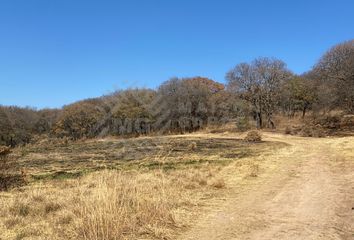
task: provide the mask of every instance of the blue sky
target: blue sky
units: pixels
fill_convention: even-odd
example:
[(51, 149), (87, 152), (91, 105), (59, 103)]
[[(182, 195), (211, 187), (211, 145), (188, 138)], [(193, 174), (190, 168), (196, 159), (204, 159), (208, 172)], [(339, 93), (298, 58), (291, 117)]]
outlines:
[(290, 69), (297, 73), (308, 71), (325, 50), (337, 43), (354, 38), (354, 1), (350, 0), (317, 1), (305, 0), (290, 1), (280, 0), (257, 1), (215, 0), (94, 0), (0, 0), (0, 104), (39, 107), (59, 107), (77, 100), (106, 94), (116, 89), (131, 87), (155, 87), (171, 77), (204, 76), (223, 82), (225, 74), (229, 69), (238, 63), (251, 60), (259, 56), (277, 57), (285, 61)]

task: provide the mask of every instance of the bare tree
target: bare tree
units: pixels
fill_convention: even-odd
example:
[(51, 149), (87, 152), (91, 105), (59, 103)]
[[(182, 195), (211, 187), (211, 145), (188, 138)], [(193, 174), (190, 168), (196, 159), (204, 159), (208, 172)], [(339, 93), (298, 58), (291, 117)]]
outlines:
[(288, 80), (291, 75), (290, 71), (286, 68), (286, 64), (280, 60), (272, 58), (259, 58), (250, 63), (243, 63), (236, 65), (236, 67), (227, 73), (226, 78), (228, 82), (228, 88), (250, 103), (256, 119), (257, 128), (263, 128), (263, 115), (265, 115), (268, 126), (275, 128), (275, 125), (272, 119), (273, 114), (278, 106), (280, 98), (280, 90), (282, 82)]
[(332, 48), (327, 52), (326, 52), (315, 66), (312, 73), (319, 88), (317, 91), (321, 96), (322, 90), (327, 90), (327, 98), (330, 97), (327, 101), (330, 109), (337, 108), (341, 108), (351, 113), (354, 113), (354, 39), (337, 45)]
[(33, 134), (33, 127), (38, 119), (38, 115), (36, 109), (26, 108), (22, 108), (14, 106), (4, 107), (0, 106), (0, 144), (2, 144), (14, 146), (20, 144), (25, 144), (29, 142)]

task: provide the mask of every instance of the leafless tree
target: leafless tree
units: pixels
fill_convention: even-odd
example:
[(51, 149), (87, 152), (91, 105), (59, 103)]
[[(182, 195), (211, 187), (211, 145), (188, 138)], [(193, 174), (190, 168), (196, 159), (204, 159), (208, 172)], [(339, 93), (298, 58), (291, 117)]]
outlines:
[(319, 87), (317, 91), (321, 101), (321, 97), (326, 97), (322, 93), (327, 91), (327, 100), (323, 99), (323, 100), (328, 102), (330, 109), (339, 108), (346, 110), (347, 112), (354, 113), (354, 39), (337, 45), (324, 54), (314, 68), (312, 74)]
[(228, 88), (250, 103), (253, 109), (257, 125), (257, 128), (262, 128), (263, 124), (263, 114), (266, 117), (267, 123), (270, 127), (275, 128), (275, 125), (272, 119), (272, 117), (279, 103), (280, 97), (280, 90), (282, 82), (283, 82), (289, 79), (291, 75), (290, 71), (286, 68), (286, 64), (280, 60), (272, 58), (258, 58), (250, 63), (243, 63), (236, 65), (236, 67), (227, 73), (226, 77), (228, 84)]

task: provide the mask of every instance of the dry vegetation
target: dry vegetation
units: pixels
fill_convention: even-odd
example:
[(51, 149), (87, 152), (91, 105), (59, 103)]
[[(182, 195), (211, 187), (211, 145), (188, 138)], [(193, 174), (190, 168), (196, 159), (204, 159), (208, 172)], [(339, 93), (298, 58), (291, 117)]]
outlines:
[(36, 144), (14, 149), (13, 156), (17, 158), (21, 167), (26, 169), (28, 173), (35, 179), (76, 177), (88, 172), (105, 169), (119, 169), (123, 170), (140, 169), (150, 170), (160, 168), (167, 170), (180, 169), (197, 166), (204, 163), (219, 166), (223, 166), (228, 164), (235, 159), (239, 159), (254, 154), (260, 154), (264, 146), (275, 145), (274, 143), (265, 143), (259, 146), (255, 146), (251, 145), (247, 142), (226, 135), (204, 134), (198, 135), (150, 137), (123, 139), (109, 138), (98, 140), (88, 140), (84, 141), (68, 142), (57, 140), (50, 141), (46, 140)]
[(353, 239), (354, 217), (352, 213), (354, 190), (354, 137), (307, 138), (267, 132), (262, 132), (263, 141), (279, 141), (289, 143), (287, 147), (271, 151), (256, 157), (246, 158), (231, 165), (227, 169), (230, 175), (225, 176), (227, 191), (222, 201), (208, 200), (214, 203), (207, 213), (202, 215), (197, 223), (192, 226), (190, 230), (178, 238), (182, 240), (191, 239), (305, 239), (327, 240), (332, 239)]
[(174, 229), (183, 227), (190, 211), (200, 205), (202, 197), (211, 197), (213, 189), (219, 189), (225, 187), (213, 177), (218, 171), (205, 167), (201, 169), (191, 169), (171, 172), (167, 174), (159, 169), (148, 172), (140, 172), (136, 171), (124, 173), (116, 170), (108, 170), (91, 174), (76, 180), (66, 180), (46, 182), (45, 184), (35, 184), (20, 191), (12, 191), (1, 195), (1, 216), (2, 224), (0, 228), (4, 239), (24, 239), (28, 237), (35, 239), (114, 239), (156, 238), (161, 239), (172, 238)]
[(5, 190), (7, 190), (13, 187), (17, 187), (22, 185), (26, 183), (25, 174), (24, 176), (23, 171), (20, 171), (19, 166), (17, 159), (13, 157), (9, 157), (10, 153), (12, 152), (10, 147), (1, 147), (0, 145), (0, 191)]
[[(354, 56), (354, 39), (336, 45), (327, 51), (317, 62), (312, 69), (301, 75), (294, 74), (287, 66), (285, 62), (279, 59), (266, 57), (257, 58), (250, 62), (239, 63), (226, 74), (226, 84), (219, 83), (211, 79), (203, 77), (172, 78), (162, 83), (155, 89), (136, 88), (119, 91), (101, 97), (79, 101), (66, 106), (60, 109), (46, 109), (38, 111), (30, 108), (22, 108), (14, 106), (0, 106), (0, 145), (19, 146), (35, 141), (37, 137), (42, 135), (77, 140), (108, 136), (144, 136), (152, 134), (169, 133), (189, 133), (215, 126), (221, 126), (227, 123), (234, 122), (233, 130), (246, 131), (253, 127), (273, 129), (279, 128), (276, 116), (282, 116), (294, 120), (299, 114), (303, 119), (310, 115), (311, 120), (301, 126), (293, 128), (289, 126), (286, 132), (309, 136), (321, 137), (337, 131), (336, 127), (340, 119), (334, 119), (330, 112), (340, 112), (343, 117), (354, 115), (354, 86), (353, 82)], [(346, 123), (353, 126), (353, 119)]]
[(338, 136), (351, 136), (353, 132), (354, 128), (354, 115), (343, 114), (343, 113), (334, 112), (327, 115), (313, 116), (302, 119), (296, 118), (287, 119), (283, 117), (278, 117), (278, 121), (281, 122), (280, 129), (286, 134), (293, 135), (297, 135), (305, 137), (315, 137)]
[[(131, 89), (92, 99), (83, 100), (56, 110), (37, 110), (26, 108), (0, 106), (0, 144), (13, 147), (0, 148), (0, 239), (85, 239), (89, 240), (138, 239), (172, 239), (193, 220), (194, 215), (213, 198), (222, 196), (228, 187), (228, 179), (223, 171), (232, 164), (234, 172), (240, 174), (240, 179), (245, 181), (259, 179), (263, 171), (276, 170), (263, 165), (267, 153), (286, 145), (278, 142), (263, 141), (259, 131), (249, 131), (243, 139), (235, 137), (235, 132), (266, 128), (288, 134), (310, 137), (321, 137), (354, 132), (354, 94), (353, 73), (354, 40), (336, 45), (328, 51), (308, 73), (301, 75), (293, 74), (282, 60), (271, 58), (258, 58), (248, 63), (239, 63), (226, 74), (227, 85), (203, 77), (173, 78), (163, 83), (156, 89)], [(328, 146), (316, 139), (312, 139), (313, 144), (320, 144), (325, 151)], [(294, 145), (299, 144), (296, 137), (292, 137)], [(308, 144), (300, 144), (303, 151)], [(184, 135), (162, 135), (177, 133)], [(278, 122), (276, 116), (283, 118)], [(123, 139), (134, 136), (139, 138)]]
[[(0, 239), (169, 239), (173, 239), (176, 234), (193, 222), (198, 210), (207, 204), (209, 199), (222, 196), (227, 189), (227, 182), (223, 174), (223, 168), (233, 162), (240, 161), (239, 166), (248, 165), (246, 175), (257, 176), (258, 167), (249, 161), (242, 161), (248, 157), (257, 156), (262, 152), (283, 146), (272, 142), (253, 145), (230, 136), (210, 134), (199, 134), (182, 137), (173, 136), (157, 138), (142, 138), (125, 140), (113, 139), (94, 140), (68, 143), (44, 143), (16, 149), (14, 155), (19, 157), (21, 166), (27, 168), (32, 180), (28, 186), (23, 187), (0, 193)], [(112, 155), (116, 151), (117, 155)]]
[(249, 131), (246, 136), (245, 139), (245, 141), (250, 142), (261, 142), (262, 138), (261, 133), (258, 131), (256, 131), (252, 130), (254, 131)]

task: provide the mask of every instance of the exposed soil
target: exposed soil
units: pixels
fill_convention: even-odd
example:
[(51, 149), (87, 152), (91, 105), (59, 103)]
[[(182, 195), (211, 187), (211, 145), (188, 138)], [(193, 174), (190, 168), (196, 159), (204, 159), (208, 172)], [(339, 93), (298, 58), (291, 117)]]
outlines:
[[(259, 171), (254, 177), (240, 176), (237, 171), (238, 167), (236, 163), (226, 169), (225, 174), (228, 180), (227, 185), (229, 191), (226, 198), (215, 200), (195, 222), (190, 230), (181, 235), (180, 239), (285, 239), (354, 239), (354, 137), (332, 138), (305, 138), (268, 133), (264, 135), (266, 140), (283, 142), (288, 143), (289, 147), (275, 149), (272, 154), (265, 156), (260, 156), (257, 162)], [(266, 157), (266, 161), (261, 160)]]

